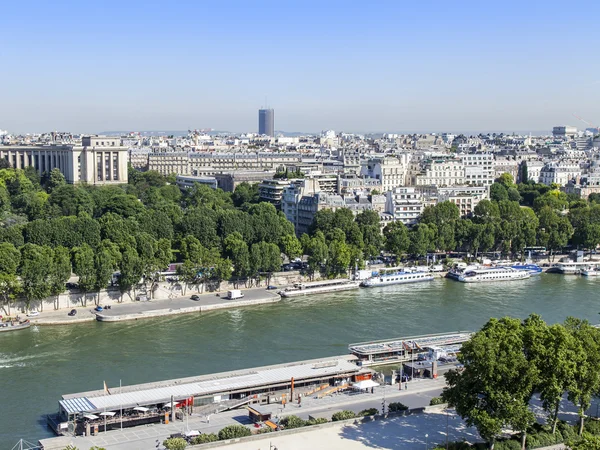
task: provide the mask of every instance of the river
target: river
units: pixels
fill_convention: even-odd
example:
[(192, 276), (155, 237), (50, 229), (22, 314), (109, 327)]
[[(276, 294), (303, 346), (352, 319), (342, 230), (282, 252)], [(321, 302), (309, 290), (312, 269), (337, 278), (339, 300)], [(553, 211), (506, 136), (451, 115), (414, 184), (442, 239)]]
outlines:
[(78, 325), (34, 328), (17, 332), (0, 334), (0, 381), (2, 401), (0, 411), (0, 441), (3, 448), (10, 448), (21, 438), (32, 441), (53, 435), (45, 425), (43, 414), (56, 412), (61, 394), (102, 389), (104, 380), (110, 386), (126, 385), (347, 353), (348, 343), (429, 333), (477, 329), (491, 317), (509, 315), (523, 318), (533, 312), (541, 314), (549, 323), (561, 321), (570, 315), (598, 322), (600, 281), (581, 277), (544, 274), (523, 281), (470, 285), (443, 279), (412, 285), (394, 286), (284, 300), (277, 304), (214, 312), (200, 316), (190, 315), (122, 323), (83, 323)]

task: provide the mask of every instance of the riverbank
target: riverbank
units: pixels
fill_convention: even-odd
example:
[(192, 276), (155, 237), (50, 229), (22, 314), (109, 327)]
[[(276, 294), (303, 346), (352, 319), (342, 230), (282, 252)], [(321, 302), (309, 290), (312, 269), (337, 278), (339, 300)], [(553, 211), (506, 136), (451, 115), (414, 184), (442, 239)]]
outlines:
[(117, 322), (184, 314), (197, 313), (205, 313), (214, 310), (252, 306), (278, 302), (282, 299), (276, 292), (267, 290), (263, 288), (255, 288), (241, 291), (244, 295), (243, 299), (230, 300), (224, 297), (227, 293), (210, 293), (198, 295), (199, 300), (193, 300), (188, 296), (163, 300), (141, 301), (130, 303), (113, 304), (110, 309), (105, 309), (101, 312), (96, 312), (93, 307), (72, 308), (78, 312), (75, 316), (69, 316), (67, 310), (61, 310), (41, 312), (39, 316), (30, 318), (33, 325), (47, 326), (54, 325), (69, 325), (92, 321), (111, 322)]

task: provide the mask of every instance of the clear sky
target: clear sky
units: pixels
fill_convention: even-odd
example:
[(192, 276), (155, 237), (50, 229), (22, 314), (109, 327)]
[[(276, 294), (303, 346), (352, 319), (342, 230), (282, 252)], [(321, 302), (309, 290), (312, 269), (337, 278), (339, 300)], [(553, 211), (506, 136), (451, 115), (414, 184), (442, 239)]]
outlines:
[(257, 109), (266, 102), (275, 109), (275, 129), (289, 131), (403, 131), (550, 130), (553, 125), (566, 124), (586, 127), (571, 115), (576, 113), (591, 122), (600, 124), (600, 2), (554, 1), (333, 1), (126, 1), (4, 1), (0, 10), (0, 99), (0, 128), (15, 132), (133, 130), (184, 130), (192, 127), (234, 131), (257, 131)]

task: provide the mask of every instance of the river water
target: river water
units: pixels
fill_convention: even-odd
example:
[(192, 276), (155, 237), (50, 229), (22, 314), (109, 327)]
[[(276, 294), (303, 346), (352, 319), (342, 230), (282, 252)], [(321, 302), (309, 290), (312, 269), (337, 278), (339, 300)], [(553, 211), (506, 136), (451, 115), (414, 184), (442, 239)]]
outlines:
[(32, 441), (53, 435), (45, 425), (43, 414), (56, 412), (61, 394), (102, 389), (104, 380), (110, 386), (126, 385), (334, 355), (346, 354), (349, 343), (430, 333), (477, 329), (491, 317), (509, 315), (523, 318), (533, 312), (541, 314), (548, 323), (558, 322), (570, 315), (598, 323), (600, 281), (581, 277), (544, 274), (523, 281), (470, 285), (443, 279), (413, 285), (393, 286), (283, 300), (277, 304), (214, 312), (202, 315), (190, 315), (122, 323), (85, 323), (68, 326), (42, 327), (0, 335), (0, 448), (10, 448), (21, 438)]

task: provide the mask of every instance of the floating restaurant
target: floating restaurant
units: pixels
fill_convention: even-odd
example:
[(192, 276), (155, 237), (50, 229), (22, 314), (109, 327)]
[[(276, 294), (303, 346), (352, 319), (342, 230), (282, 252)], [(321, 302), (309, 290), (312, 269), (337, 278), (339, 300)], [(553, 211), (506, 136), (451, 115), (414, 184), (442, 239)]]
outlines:
[(285, 402), (295, 398), (295, 393), (310, 393), (330, 387), (341, 386), (370, 377), (370, 372), (354, 363), (355, 357), (350, 355), (332, 358), (313, 360), (181, 379), (107, 389), (84, 393), (64, 395), (60, 401), (58, 413), (47, 417), (48, 425), (59, 435), (87, 435), (121, 427), (128, 427), (152, 423), (167, 422), (194, 409), (195, 413), (212, 414), (248, 404), (267, 404), (273, 402)]

